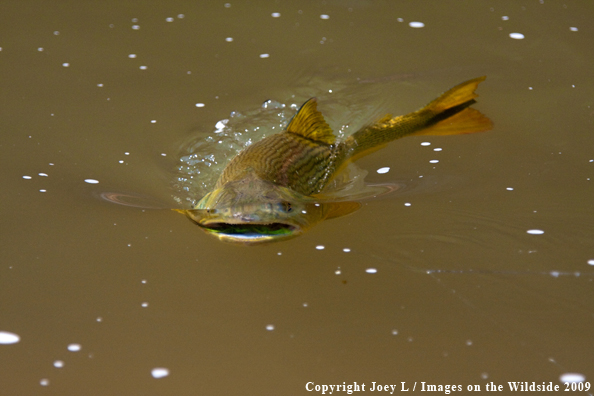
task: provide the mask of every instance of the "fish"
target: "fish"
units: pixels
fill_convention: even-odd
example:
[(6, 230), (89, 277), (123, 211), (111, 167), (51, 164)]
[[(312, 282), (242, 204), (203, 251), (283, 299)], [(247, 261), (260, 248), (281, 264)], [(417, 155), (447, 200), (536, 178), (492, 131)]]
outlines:
[(493, 122), (479, 111), (471, 107), (475, 102), (477, 85), (486, 79), (486, 75), (462, 83), (450, 89), (424, 107), (411, 113), (395, 117), (389, 114), (363, 127), (353, 134), (339, 142), (317, 106), (317, 98), (311, 98), (303, 104), (282, 132), (267, 137), (243, 149), (226, 165), (211, 191), (201, 198), (192, 209), (174, 209), (183, 214), (203, 230), (223, 241), (237, 244), (250, 245), (281, 241), (301, 235), (322, 221), (347, 215), (359, 209), (361, 204), (355, 201), (331, 201), (324, 197), (324, 190), (335, 177), (343, 171), (348, 164), (384, 147), (392, 141), (406, 136), (425, 135), (448, 135), (467, 134), (492, 130)]

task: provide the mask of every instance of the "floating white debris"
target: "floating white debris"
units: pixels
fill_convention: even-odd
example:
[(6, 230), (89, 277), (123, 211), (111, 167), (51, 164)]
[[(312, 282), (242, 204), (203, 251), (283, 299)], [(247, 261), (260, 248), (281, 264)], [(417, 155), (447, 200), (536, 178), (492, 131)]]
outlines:
[(442, 148), (435, 148), (432, 150), (437, 151), (442, 151)]
[(148, 307), (149, 305), (149, 303), (148, 302), (144, 302), (140, 305), (143, 307)]
[(325, 246), (321, 245), (316, 246), (316, 249), (319, 250), (324, 250), (325, 248)]
[(511, 191), (513, 191), (515, 189), (511, 187), (507, 187), (506, 190)]
[(166, 20), (166, 22), (173, 22), (174, 20), (174, 18), (172, 17), (167, 17)]
[(413, 28), (421, 28), (425, 26), (425, 24), (421, 22), (413, 21), (414, 22), (409, 22), (409, 26)]
[(431, 160), (428, 162), (433, 163), (437, 163), (440, 161), (438, 160)]
[(44, 49), (41, 47), (40, 46), (37, 50), (40, 52), (42, 52)]
[(28, 180), (32, 178), (31, 176), (26, 175), (22, 176), (23, 179), (27, 179)]
[(61, 33), (58, 31), (54, 31), (53, 33), (54, 35), (58, 35)]
[(216, 131), (215, 129), (215, 133), (218, 133), (223, 132), (224, 129), (226, 125), (229, 121), (229, 119), (222, 119), (224, 120), (219, 120), (215, 125)]
[(105, 85), (101, 83), (100, 83), (96, 85), (98, 86), (96, 87), (102, 87)]
[(43, 193), (47, 192), (47, 190), (45, 189), (40, 189), (39, 191)]
[(398, 330), (395, 329), (391, 331), (392, 335), (398, 335)]
[(366, 273), (373, 274), (377, 273), (377, 269), (375, 268), (367, 268), (365, 271)]
[(502, 16), (501, 19), (505, 21), (509, 20), (509, 17), (507, 16)]
[(276, 327), (272, 324), (268, 324), (266, 327), (266, 330), (271, 331), (273, 331), (275, 328)]
[(319, 16), (321, 17), (319, 18), (326, 20), (330, 18), (329, 15), (325, 14), (323, 14)]
[(132, 59), (136, 58), (138, 56), (135, 54), (129, 54), (128, 57)]
[(275, 12), (270, 15), (274, 18), (277, 18), (281, 16), (281, 14), (277, 12)]
[(485, 380), (488, 379), (489, 376), (488, 373), (485, 372), (481, 374), (481, 378)]
[(422, 141), (421, 146), (428, 146), (432, 144), (429, 142), (423, 142)]
[(48, 177), (48, 174), (44, 173), (40, 173), (37, 175), (44, 177)]
[(76, 352), (80, 351), (82, 347), (81, 346), (80, 344), (76, 344), (72, 343), (74, 344), (69, 344), (67, 347), (68, 350), (72, 352)]
[(270, 55), (266, 53), (262, 54), (260, 54), (259, 57), (262, 58), (269, 58)]
[(141, 70), (147, 70), (147, 66), (143, 65), (138, 68)]
[(570, 27), (570, 29), (569, 27), (570, 31), (578, 31), (578, 28), (576, 27)]
[(205, 107), (205, 104), (203, 103), (196, 103), (195, 106), (200, 108)]
[(228, 37), (224, 40), (227, 42), (233, 42), (233, 38), (232, 37)]
[(45, 379), (45, 378), (40, 380), (40, 385), (43, 386), (48, 386), (50, 382), (49, 379)]
[(539, 235), (544, 234), (544, 232), (543, 230), (535, 229), (531, 229), (526, 231), (528, 232), (526, 233), (534, 235)]
[(382, 174), (388, 173), (390, 169), (390, 167), (382, 167), (377, 170), (377, 173)]
[(467, 340), (466, 343), (467, 346), (471, 346), (473, 344), (472, 340)]
[(409, 202), (403, 204), (408, 207), (409, 206), (411, 206), (411, 203), (407, 203)]
[(516, 33), (510, 33), (509, 36), (514, 39), (524, 39), (525, 36), (523, 34), (515, 32)]
[(186, 16), (183, 14), (178, 14), (177, 17), (178, 19), (182, 19)]
[(344, 248), (343, 251), (344, 252), (349, 253), (347, 252), (351, 252), (351, 249), (349, 248)]
[(0, 331), (0, 344), (14, 344), (19, 342), (20, 340), (20, 336), (14, 333), (9, 332), (5, 331)]
[(169, 369), (160, 367), (156, 367), (158, 368), (153, 368), (151, 371), (151, 375), (155, 378), (162, 378), (166, 377), (170, 374)]
[(60, 360), (55, 360), (53, 364), (55, 368), (60, 368), (64, 367), (64, 362)]
[(157, 120), (151, 120), (150, 122), (154, 124), (155, 123), (157, 123)]
[(583, 374), (577, 373), (565, 373), (560, 376), (560, 381), (564, 383), (565, 382), (575, 383), (578, 382), (584, 382), (586, 378)]
[(339, 267), (336, 271), (335, 269), (335, 274), (338, 275), (342, 274), (341, 273), (341, 269)]
[(132, 25), (132, 29), (135, 30), (139, 30), (140, 28), (140, 26), (138, 25)]
[(92, 179), (86, 179), (84, 180), (86, 183), (93, 184), (98, 184), (99, 182), (98, 180)]
[(65, 67), (69, 67), (70, 65), (70, 64), (66, 62), (67, 63), (63, 63), (62, 66)]

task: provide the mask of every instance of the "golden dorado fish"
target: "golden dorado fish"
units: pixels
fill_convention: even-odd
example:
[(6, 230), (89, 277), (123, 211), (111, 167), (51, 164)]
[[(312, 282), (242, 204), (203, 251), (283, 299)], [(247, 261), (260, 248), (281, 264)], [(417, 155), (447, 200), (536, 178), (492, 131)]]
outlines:
[(387, 115), (339, 142), (317, 108), (317, 102), (314, 97), (304, 103), (283, 132), (265, 138), (247, 147), (231, 160), (218, 179), (213, 190), (202, 198), (193, 209), (179, 210), (204, 230), (224, 241), (246, 244), (252, 244), (282, 240), (300, 235), (317, 223), (353, 212), (361, 206), (356, 202), (325, 202), (321, 194), (329, 183), (348, 163), (383, 147), (392, 140), (411, 135), (446, 135), (472, 133), (492, 129), (491, 120), (470, 106), (475, 103), (475, 89), (486, 77), (482, 76), (465, 82), (454, 87), (421, 109), (406, 115), (394, 117)]

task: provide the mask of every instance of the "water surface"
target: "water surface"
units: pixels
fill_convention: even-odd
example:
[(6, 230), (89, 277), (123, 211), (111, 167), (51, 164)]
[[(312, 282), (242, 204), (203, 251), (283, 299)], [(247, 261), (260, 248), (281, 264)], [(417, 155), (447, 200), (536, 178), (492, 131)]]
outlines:
[[(0, 3), (2, 222), (0, 273), (0, 330), (8, 343), (0, 345), (2, 394), (162, 395), (304, 394), (307, 381), (319, 384), (424, 382), (435, 384), (505, 384), (509, 381), (560, 382), (561, 375), (572, 372), (593, 379), (594, 270), (593, 225), (594, 162), (591, 4), (582, 2), (543, 1), (443, 2), (423, 6), (415, 2), (108, 2), (98, 3), (25, 1)], [(402, 114), (417, 109), (456, 83), (485, 74), (476, 107), (495, 121), (495, 129), (485, 133), (461, 136), (405, 138), (358, 162), (356, 171), (367, 183), (402, 186), (393, 193), (367, 201), (352, 215), (321, 223), (302, 237), (282, 243), (250, 248), (221, 244), (169, 208), (186, 207), (214, 176), (206, 169), (193, 185), (179, 180), (193, 144), (216, 135), (223, 119), (244, 129), (239, 142), (211, 151), (221, 163), (247, 142), (278, 130), (295, 107), (314, 95), (334, 131), (345, 133), (385, 113)], [(267, 100), (285, 106), (284, 113), (261, 108)], [(112, 204), (105, 196), (129, 205)]]

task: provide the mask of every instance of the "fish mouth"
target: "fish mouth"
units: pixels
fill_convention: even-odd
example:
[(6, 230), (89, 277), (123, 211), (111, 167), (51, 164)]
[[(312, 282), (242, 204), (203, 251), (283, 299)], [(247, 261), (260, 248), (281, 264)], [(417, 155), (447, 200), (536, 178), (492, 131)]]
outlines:
[(207, 224), (200, 224), (201, 227), (218, 234), (235, 235), (269, 235), (271, 236), (292, 234), (298, 231), (298, 227), (290, 224), (280, 222), (264, 223), (240, 223), (218, 222), (210, 222)]

